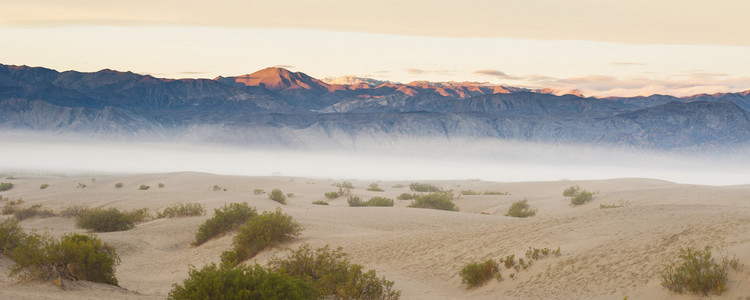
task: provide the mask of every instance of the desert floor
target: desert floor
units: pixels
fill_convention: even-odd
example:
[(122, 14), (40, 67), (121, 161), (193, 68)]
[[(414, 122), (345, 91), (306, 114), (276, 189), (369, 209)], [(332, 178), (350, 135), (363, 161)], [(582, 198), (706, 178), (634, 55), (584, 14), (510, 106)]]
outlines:
[[(66, 282), (64, 290), (47, 282), (19, 282), (8, 274), (13, 262), (0, 254), (0, 299), (114, 299), (165, 298), (173, 284), (185, 280), (190, 264), (199, 267), (218, 260), (221, 252), (231, 247), (232, 235), (224, 236), (197, 247), (190, 246), (198, 226), (219, 207), (230, 202), (245, 202), (261, 211), (281, 208), (304, 227), (302, 235), (280, 247), (296, 248), (300, 244), (342, 246), (353, 262), (361, 264), (394, 282), (403, 299), (603, 299), (695, 299), (699, 297), (671, 293), (660, 285), (659, 272), (675, 259), (681, 247), (713, 247), (716, 255), (735, 256), (747, 265), (741, 272), (729, 271), (729, 289), (721, 296), (711, 296), (724, 299), (750, 299), (750, 185), (720, 187), (677, 184), (653, 179), (614, 179), (610, 180), (503, 183), (472, 180), (426, 181), (446, 189), (507, 192), (511, 195), (484, 195), (462, 196), (455, 201), (461, 211), (453, 212), (405, 207), (411, 202), (396, 200), (396, 207), (349, 207), (345, 197), (330, 201), (330, 206), (312, 205), (313, 201), (326, 199), (323, 193), (338, 190), (332, 184), (345, 180), (278, 177), (246, 177), (184, 172), (180, 173), (86, 177), (66, 177), (13, 175), (14, 188), (1, 194), (11, 200), (23, 198), (26, 206), (36, 204), (58, 212), (73, 205), (126, 209), (149, 208), (153, 213), (173, 203), (192, 202), (204, 204), (208, 210), (206, 216), (155, 220), (139, 224), (129, 231), (95, 234), (116, 248), (122, 260), (116, 271), (120, 287), (83, 282)], [(561, 249), (562, 255), (538, 261), (513, 279), (507, 278), (511, 271), (501, 267), (505, 280), (500, 282), (493, 280), (478, 288), (467, 290), (457, 273), (467, 263), (514, 254), (521, 258), (528, 247)], [(52, 217), (27, 219), (20, 222), (24, 228), (57, 236), (72, 232), (87, 232), (75, 227), (73, 219)], [(386, 192), (365, 191), (373, 181), (350, 180), (356, 188), (351, 191), (366, 200), (373, 196), (395, 197), (409, 191), (409, 181), (377, 182)], [(598, 193), (590, 203), (572, 207), (561, 192), (572, 184)], [(536, 216), (523, 219), (503, 216), (512, 202), (525, 199), (538, 211)], [(274, 188), (296, 195), (284, 206), (252, 192), (255, 188), (269, 192)], [(282, 249), (265, 250), (247, 263), (264, 264)], [(623, 207), (600, 210), (600, 204), (625, 203)], [(213, 191), (213, 185), (226, 187), (227, 191)], [(148, 190), (137, 190), (142, 183), (152, 187)], [(39, 186), (45, 183), (50, 186), (42, 191)], [(85, 183), (87, 188), (77, 188), (78, 183)], [(115, 189), (119, 181), (125, 186)]]

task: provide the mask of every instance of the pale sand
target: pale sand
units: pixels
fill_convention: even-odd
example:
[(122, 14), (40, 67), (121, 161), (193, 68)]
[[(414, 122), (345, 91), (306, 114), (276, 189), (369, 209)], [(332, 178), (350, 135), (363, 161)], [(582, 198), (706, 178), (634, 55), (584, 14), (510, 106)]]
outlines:
[[(0, 194), (13, 200), (22, 197), (27, 205), (36, 204), (57, 211), (73, 205), (127, 209), (148, 208), (155, 211), (176, 202), (195, 202), (205, 204), (209, 212), (206, 216), (155, 220), (140, 224), (128, 231), (96, 234), (116, 248), (122, 259), (116, 274), (121, 287), (81, 282), (68, 282), (64, 291), (49, 283), (20, 283), (7, 275), (12, 260), (0, 255), (0, 299), (106, 299), (165, 298), (174, 283), (178, 283), (187, 277), (188, 265), (202, 266), (218, 260), (221, 252), (231, 247), (231, 234), (197, 247), (189, 246), (199, 225), (224, 203), (245, 201), (260, 210), (270, 210), (280, 206), (305, 228), (300, 237), (281, 246), (294, 248), (304, 242), (316, 247), (326, 245), (343, 247), (353, 262), (362, 264), (393, 281), (404, 299), (619, 299), (626, 295), (631, 299), (694, 299), (698, 297), (670, 293), (660, 285), (658, 274), (676, 255), (681, 247), (702, 247), (709, 245), (721, 250), (716, 252), (734, 254), (748, 266), (740, 273), (730, 271), (729, 290), (719, 298), (742, 299), (750, 295), (750, 186), (715, 187), (677, 184), (647, 179), (505, 183), (474, 181), (444, 181), (430, 182), (447, 189), (510, 192), (504, 196), (462, 196), (456, 202), (462, 212), (407, 208), (408, 201), (397, 201), (394, 208), (349, 208), (344, 197), (332, 201), (330, 206), (311, 205), (312, 201), (325, 199), (324, 192), (337, 190), (330, 184), (343, 181), (297, 178), (224, 176), (199, 173), (172, 173), (123, 176), (72, 178), (27, 176), (17, 175), (14, 189)], [(562, 256), (538, 261), (514, 279), (507, 278), (511, 271), (503, 268), (504, 282), (491, 281), (479, 288), (467, 290), (457, 273), (466, 263), (513, 254), (521, 257), (529, 246), (539, 248), (561, 248)], [(59, 235), (70, 232), (85, 233), (75, 227), (72, 219), (54, 217), (28, 219), (20, 222), (25, 229)], [(376, 195), (394, 198), (404, 192), (409, 192), (408, 182), (379, 182), (385, 193), (364, 191), (371, 181), (352, 181), (355, 186), (353, 193), (365, 199)], [(573, 208), (560, 193), (571, 184), (599, 193), (591, 203)], [(513, 202), (524, 198), (539, 211), (535, 217), (520, 219), (502, 216)], [(270, 192), (274, 187), (295, 195), (287, 205), (281, 205), (253, 192), (256, 187)], [(253, 261), (263, 264), (280, 250), (272, 249), (260, 253)], [(599, 205), (614, 203), (621, 199), (630, 203), (626, 207), (600, 210)], [(227, 192), (210, 190), (214, 184), (228, 188)], [(148, 191), (136, 190), (140, 184), (151, 185)], [(75, 188), (80, 181), (88, 184), (86, 189)], [(48, 183), (50, 188), (39, 190), (41, 183)], [(114, 189), (117, 182), (125, 183), (122, 189)], [(391, 188), (399, 183), (407, 187)], [(159, 181), (167, 186), (158, 189)]]

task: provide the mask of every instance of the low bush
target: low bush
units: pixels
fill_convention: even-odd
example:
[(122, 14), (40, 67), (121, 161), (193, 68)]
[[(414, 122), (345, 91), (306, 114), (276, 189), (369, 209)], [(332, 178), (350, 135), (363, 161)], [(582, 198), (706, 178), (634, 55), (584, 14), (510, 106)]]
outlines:
[(269, 263), (270, 268), (303, 280), (312, 283), (320, 295), (326, 298), (345, 299), (381, 299), (386, 300), (399, 299), (401, 292), (393, 289), (393, 281), (388, 281), (384, 277), (378, 278), (375, 270), (365, 271), (363, 265), (353, 264), (348, 260), (347, 255), (342, 248), (332, 250), (327, 246), (313, 250), (306, 243), (296, 250), (291, 250), (287, 257), (283, 259), (277, 258), (272, 259)]
[(98, 232), (103, 232), (122, 231), (130, 229), (134, 227), (134, 222), (131, 215), (129, 216), (115, 208), (110, 208), (106, 209), (100, 208), (96, 208), (92, 209), (84, 209), (76, 218), (75, 223), (77, 227), (92, 230)]
[(416, 194), (402, 193), (397, 198), (397, 199), (402, 200), (411, 200), (415, 199), (420, 195)]
[(471, 190), (463, 190), (459, 193), (462, 195), (481, 195), (481, 193)]
[(303, 228), (289, 215), (282, 213), (281, 209), (277, 208), (274, 212), (264, 212), (238, 227), (236, 235), (233, 240), (233, 250), (222, 253), (222, 264), (235, 265), (254, 256), (265, 248), (274, 246), (278, 244), (289, 240), (299, 235)]
[(125, 185), (121, 182), (119, 182), (115, 184), (115, 188), (118, 189), (123, 187)]
[(49, 187), (49, 184), (45, 183), (40, 185), (40, 190), (43, 190)]
[(619, 208), (624, 207), (629, 205), (629, 202), (627, 202), (621, 199), (617, 203), (607, 204), (600, 204), (600, 209), (608, 209)]
[(196, 236), (196, 240), (192, 245), (200, 245), (213, 238), (234, 230), (252, 218), (257, 217), (257, 212), (255, 208), (249, 207), (247, 203), (243, 202), (244, 203), (234, 203), (226, 204), (221, 208), (215, 209), (213, 216), (205, 221), (198, 229)]
[(430, 192), (432, 193), (441, 191), (442, 189), (436, 186), (430, 184), (422, 183), (411, 183), (410, 186), (410, 190), (417, 192)]
[(679, 293), (689, 292), (702, 295), (708, 295), (709, 293), (720, 294), (727, 289), (727, 280), (728, 276), (727, 267), (729, 261), (725, 260), (721, 263), (716, 263), (711, 253), (711, 248), (707, 246), (704, 250), (697, 250), (693, 248), (680, 249), (679, 257), (679, 261), (666, 266), (660, 275), (662, 285), (672, 291)]
[(467, 284), (468, 288), (471, 288), (480, 286), (493, 277), (497, 277), (496, 274), (500, 275), (499, 274), (499, 268), (498, 263), (491, 259), (489, 259), (482, 263), (473, 262), (465, 266), (459, 273), (463, 283)]
[(394, 206), (394, 200), (389, 198), (381, 197), (374, 197), (366, 202), (365, 201), (365, 206), (375, 206), (386, 207), (390, 207)]
[(18, 219), (14, 218), (8, 218), (0, 222), (0, 254), (9, 255), (13, 249), (15, 249), (22, 241), (25, 237), (25, 234), (19, 224)]
[(162, 183), (158, 183), (158, 188), (164, 188), (165, 186), (166, 185)]
[(360, 197), (356, 196), (350, 196), (347, 201), (350, 207), (358, 207), (365, 206), (364, 202)]
[(380, 192), (384, 192), (384, 190), (383, 189), (379, 187), (377, 183), (373, 183), (368, 187), (367, 191), (373, 191)]
[(205, 206), (201, 204), (197, 203), (177, 203), (168, 206), (161, 211), (162, 212), (157, 212), (157, 218), (169, 218), (182, 217), (197, 216), (201, 216), (205, 214)]
[(574, 205), (581, 205), (586, 203), (592, 200), (593, 195), (594, 194), (588, 191), (584, 190), (578, 193), (571, 198), (571, 204)]
[(447, 191), (443, 192), (436, 192), (425, 195), (421, 195), (416, 198), (408, 207), (417, 208), (423, 208), (444, 210), (453, 211), (458, 211), (458, 207), (452, 202), (453, 196), (454, 196), (452, 191)]
[(135, 209), (130, 211), (124, 212), (128, 219), (132, 221), (135, 225), (136, 224), (149, 221), (154, 219), (154, 217), (150, 212), (148, 208), (143, 208), (141, 209)]
[(214, 185), (210, 188), (215, 192), (222, 191), (226, 192), (227, 190), (227, 188), (226, 187), (222, 187), (218, 185)]
[(40, 235), (33, 233), (24, 237), (19, 245), (12, 250), (10, 256), (15, 262), (10, 274), (28, 280), (35, 279), (50, 280), (55, 279), (82, 280), (105, 283), (114, 285), (118, 284), (115, 274), (115, 267), (119, 262), (119, 257), (114, 248), (104, 243), (96, 237), (89, 235), (71, 234), (65, 235), (58, 241), (46, 235)]
[(15, 213), (19, 208), (19, 205), (15, 203), (17, 202), (11, 201), (10, 202), (6, 202), (3, 206), (2, 211), (1, 210), (2, 215), (11, 215)]
[(524, 199), (520, 201), (514, 202), (508, 210), (505, 216), (508, 216), (522, 218), (533, 216), (535, 216), (537, 210), (531, 209), (528, 204), (528, 200), (524, 198)]
[(85, 183), (81, 182), (79, 182), (76, 188), (79, 189), (84, 189), (88, 186)]
[(490, 191), (486, 191), (481, 194), (483, 195), (510, 195), (510, 193), (508, 192)]
[(60, 212), (60, 216), (68, 218), (71, 218), (79, 216), (82, 212), (90, 208), (80, 205), (75, 205), (77, 206), (73, 206), (65, 208), (64, 210)]
[(0, 192), (7, 191), (13, 188), (14, 186), (14, 184), (9, 182), (1, 182), (0, 185)]
[(348, 190), (354, 189), (354, 187), (352, 183), (348, 181), (345, 181), (341, 183), (336, 183), (331, 186), (333, 186), (337, 187), (341, 189), (350, 189)]
[(392, 188), (402, 188), (406, 187), (402, 184), (395, 184), (397, 185), (393, 185)]
[(196, 299), (319, 299), (317, 291), (312, 284), (302, 279), (291, 276), (285, 273), (271, 270), (256, 265), (252, 266), (240, 265), (232, 267), (226, 266), (218, 267), (212, 263), (198, 270), (191, 266), (188, 274), (188, 278), (183, 281), (181, 285), (174, 283), (169, 294), (169, 299), (181, 300)]
[(330, 204), (326, 201), (320, 200), (316, 200), (318, 201), (313, 201), (312, 204), (317, 205), (328, 205)]
[(143, 184), (139, 186), (138, 190), (147, 190), (151, 187), (150, 186)]
[(572, 197), (576, 195), (580, 190), (580, 188), (577, 184), (576, 186), (571, 186), (565, 189), (562, 194), (565, 197)]
[(269, 195), (269, 199), (270, 199), (279, 203), (283, 204), (287, 204), (286, 199), (286, 197), (283, 192), (279, 189), (273, 189)]
[(295, 194), (293, 193), (288, 193), (286, 194), (287, 198), (291, 198), (295, 197)]
[(28, 218), (37, 217), (41, 217), (43, 218), (57, 216), (53, 211), (49, 210), (42, 209), (40, 204), (36, 204), (26, 208), (19, 208), (14, 211), (13, 215), (19, 220), (23, 220)]
[(261, 195), (267, 193), (262, 189), (254, 189), (253, 192), (254, 195)]
[(323, 195), (325, 195), (325, 197), (331, 200), (333, 200), (339, 197), (341, 195), (337, 192), (327, 192)]

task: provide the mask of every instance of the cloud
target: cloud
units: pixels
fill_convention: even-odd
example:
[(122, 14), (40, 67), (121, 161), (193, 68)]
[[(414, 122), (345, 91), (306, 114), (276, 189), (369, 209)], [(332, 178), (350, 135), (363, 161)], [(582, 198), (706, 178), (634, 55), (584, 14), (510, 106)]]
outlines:
[(416, 75), (425, 73), (425, 71), (421, 69), (411, 68), (405, 70), (410, 74), (414, 74)]
[(434, 75), (455, 75), (457, 71), (453, 70), (427, 70), (415, 68), (409, 68), (405, 70), (410, 74), (415, 75), (425, 75), (429, 74)]
[(473, 74), (477, 74), (482, 75), (496, 77), (500, 79), (509, 80), (513, 80), (522, 79), (519, 77), (515, 76), (511, 76), (507, 74), (504, 72), (497, 70), (478, 70), (473, 72)]
[(286, 65), (282, 64), (280, 65), (276, 65), (272, 67), (277, 68), (292, 69), (296, 67), (292, 65)]

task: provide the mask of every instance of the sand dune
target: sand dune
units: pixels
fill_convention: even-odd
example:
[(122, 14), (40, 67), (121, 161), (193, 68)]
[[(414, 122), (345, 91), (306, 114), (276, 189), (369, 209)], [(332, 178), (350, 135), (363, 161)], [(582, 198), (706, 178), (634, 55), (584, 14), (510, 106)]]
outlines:
[[(210, 213), (206, 216), (155, 220), (143, 223), (128, 231), (96, 234), (116, 248), (122, 259), (116, 274), (122, 288), (83, 282), (70, 282), (63, 291), (49, 283), (20, 283), (7, 275), (12, 260), (0, 255), (0, 299), (112, 299), (165, 298), (172, 285), (186, 278), (189, 265), (201, 266), (219, 260), (220, 253), (230, 247), (232, 236), (226, 236), (197, 247), (190, 246), (197, 228), (217, 208), (228, 202), (246, 202), (260, 210), (272, 210), (279, 205), (305, 227), (301, 236), (283, 246), (295, 247), (304, 242), (315, 246), (342, 246), (354, 262), (362, 264), (393, 281), (405, 299), (621, 299), (626, 295), (631, 299), (692, 299), (697, 297), (670, 293), (659, 284), (658, 272), (684, 247), (714, 246), (721, 253), (736, 254), (740, 261), (750, 265), (750, 185), (721, 187), (686, 185), (651, 179), (615, 179), (611, 180), (504, 183), (477, 181), (436, 181), (432, 183), (447, 189), (507, 192), (511, 195), (462, 196), (455, 201), (462, 211), (451, 212), (404, 207), (410, 202), (397, 200), (394, 208), (349, 208), (344, 198), (331, 201), (329, 206), (311, 205), (312, 201), (325, 199), (323, 193), (336, 190), (330, 184), (343, 181), (301, 178), (226, 176), (188, 172), (180, 173), (70, 178), (15, 175), (13, 190), (1, 193), (12, 200), (22, 197), (27, 205), (36, 204), (57, 211), (73, 205), (127, 209), (148, 208), (153, 212), (176, 202), (195, 202), (205, 204)], [(504, 282), (491, 281), (482, 287), (467, 290), (457, 273), (466, 263), (513, 254), (519, 257), (530, 247), (561, 248), (562, 256), (539, 261), (514, 279), (508, 279), (509, 271), (503, 268)], [(30, 218), (20, 223), (25, 228), (58, 236), (70, 232), (86, 232), (75, 227), (72, 218)], [(393, 198), (409, 190), (407, 182), (378, 182), (385, 192), (364, 191), (371, 181), (352, 181), (356, 188), (351, 192), (365, 199), (375, 195)], [(740, 273), (730, 272), (729, 290), (719, 298), (738, 299), (750, 295), (750, 271), (749, 267)], [(572, 185), (599, 192), (591, 203), (573, 208), (561, 194), (563, 189)], [(513, 201), (524, 199), (539, 212), (535, 217), (520, 219), (502, 216)], [(252, 193), (257, 187), (269, 191), (276, 187), (295, 195), (286, 206)], [(263, 264), (280, 250), (273, 249), (262, 252), (252, 260)], [(600, 209), (598, 205), (616, 203), (621, 200), (629, 205), (620, 208)], [(226, 187), (227, 191), (212, 191), (212, 185)], [(148, 191), (137, 190), (140, 184), (151, 185)], [(50, 184), (46, 190), (38, 189), (42, 183)], [(79, 182), (87, 184), (86, 188), (76, 188)], [(391, 188), (397, 184), (407, 185), (402, 188)], [(125, 186), (116, 190), (118, 181)]]

